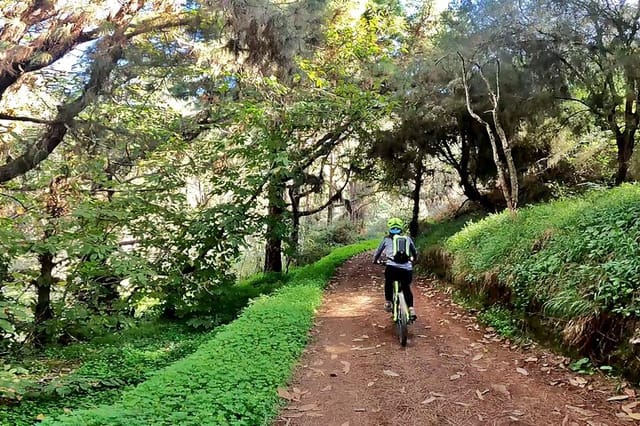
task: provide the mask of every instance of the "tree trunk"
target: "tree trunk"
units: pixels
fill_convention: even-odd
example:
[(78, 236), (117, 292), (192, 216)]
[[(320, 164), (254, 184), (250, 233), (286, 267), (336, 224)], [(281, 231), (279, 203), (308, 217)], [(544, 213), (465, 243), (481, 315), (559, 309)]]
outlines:
[[(499, 82), (500, 68), (498, 61), (496, 71), (496, 90), (494, 91), (483, 73), (481, 68), (478, 66), (478, 73), (485, 84), (487, 89), (487, 93), (491, 101), (493, 108), (490, 110), (495, 128), (495, 133), (489, 123), (476, 113), (471, 105), (471, 101), (469, 85), (467, 79), (467, 73), (464, 58), (458, 53), (462, 63), (462, 73), (466, 104), (468, 112), (474, 119), (485, 127), (492, 149), (493, 158), (496, 165), (499, 185), (505, 199), (508, 208), (514, 215), (518, 205), (518, 179), (514, 161), (511, 152), (511, 146), (499, 120), (498, 113), (500, 98), (500, 80)], [(502, 151), (506, 159), (507, 164), (506, 166), (500, 156), (496, 138), (496, 133), (501, 143)]]
[(292, 223), (292, 227), (290, 235), (290, 254), (287, 256), (286, 269), (288, 273), (290, 264), (297, 261), (299, 250), (300, 219), (301, 218), (300, 211), (300, 197), (296, 188), (290, 188), (289, 194), (291, 205)]
[(469, 141), (468, 135), (462, 125), (460, 124), (459, 129), (461, 141), (461, 150), (459, 163), (453, 165), (460, 177), (460, 184), (463, 190), (464, 195), (473, 202), (479, 203), (486, 212), (495, 212), (495, 206), (486, 195), (480, 193), (477, 187), (471, 180), (471, 171), (469, 170), (470, 162), (470, 156), (471, 144)]
[(615, 184), (619, 185), (626, 181), (630, 164), (629, 163), (633, 152), (635, 141), (635, 134), (640, 121), (640, 116), (637, 103), (640, 92), (635, 91), (637, 83), (631, 76), (633, 73), (627, 72), (627, 90), (625, 102), (625, 126), (624, 131), (621, 131), (616, 120), (614, 112), (607, 117), (611, 130), (613, 130), (616, 136), (618, 168), (615, 179)]
[(37, 302), (34, 309), (34, 325), (35, 327), (34, 342), (36, 346), (41, 347), (51, 341), (51, 336), (46, 329), (45, 323), (53, 318), (53, 311), (51, 307), (51, 288), (54, 281), (52, 272), (55, 265), (53, 261), (54, 255), (47, 252), (38, 256), (40, 264), (40, 275), (34, 282), (37, 295)]
[(412, 211), (412, 218), (409, 225), (409, 232), (412, 239), (416, 239), (418, 235), (419, 229), (420, 196), (423, 182), (424, 170), (422, 150), (416, 160), (416, 170), (414, 180), (414, 188), (412, 194), (412, 200), (413, 204)]
[(282, 233), (284, 217), (284, 203), (283, 198), (285, 189), (285, 185), (281, 182), (276, 181), (270, 184), (268, 190), (268, 210), (266, 236), (264, 272), (282, 272), (283, 268), (282, 257)]
[[(330, 193), (333, 188), (333, 184), (335, 169), (333, 162), (333, 153), (329, 157), (329, 169), (328, 182)], [(327, 225), (330, 226), (333, 220), (334, 209), (333, 202), (327, 206)]]

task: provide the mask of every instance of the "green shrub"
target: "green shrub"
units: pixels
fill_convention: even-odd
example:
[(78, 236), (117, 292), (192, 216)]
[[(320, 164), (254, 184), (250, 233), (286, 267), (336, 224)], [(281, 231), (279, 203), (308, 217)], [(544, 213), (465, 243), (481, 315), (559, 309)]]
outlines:
[(376, 242), (370, 241), (338, 249), (314, 264), (296, 270), (285, 279), (288, 285), (267, 296), (258, 298), (231, 324), (224, 326), (194, 353), (166, 368), (135, 388), (124, 393), (121, 401), (112, 406), (103, 406), (95, 409), (79, 411), (59, 419), (48, 419), (44, 424), (61, 425), (217, 425), (268, 425), (276, 413), (279, 401), (277, 390), (290, 376), (295, 362), (305, 346), (315, 311), (321, 300), (322, 288), (333, 274), (337, 266), (355, 254), (375, 247)]
[[(481, 313), (488, 321), (500, 323), (507, 328), (510, 321), (548, 342), (561, 344), (568, 353), (588, 355), (595, 364), (614, 365), (632, 380), (640, 379), (640, 352), (631, 342), (640, 323), (640, 193), (640, 186), (628, 184), (610, 190), (598, 189), (582, 195), (524, 208), (514, 215), (505, 212), (468, 224), (464, 229), (445, 240), (439, 258), (446, 264), (446, 276), (452, 279), (457, 289), (482, 304)], [(499, 311), (491, 311), (496, 306), (502, 306)]]
[(64, 347), (49, 347), (39, 358), (21, 360), (18, 380), (4, 385), (6, 389), (15, 388), (20, 391), (20, 404), (0, 406), (0, 425), (33, 425), (38, 414), (50, 416), (62, 414), (66, 407), (80, 408), (115, 402), (122, 389), (142, 382), (158, 370), (194, 352), (204, 340), (205, 334), (196, 333), (179, 324), (153, 322), (140, 324), (136, 327), (96, 339)]
[(609, 191), (594, 191), (583, 197), (567, 199), (523, 209), (514, 217), (506, 213), (494, 215), (470, 225), (447, 240), (445, 247), (454, 257), (453, 269), (455, 274), (471, 283), (481, 283), (488, 271), (496, 271), (500, 279), (511, 291), (511, 302), (524, 310), (529, 306), (542, 306), (549, 315), (570, 319), (578, 316), (595, 315), (606, 312), (618, 315), (639, 317), (640, 309), (640, 247), (637, 242), (640, 237), (640, 186), (626, 185)]
[(327, 226), (317, 229), (311, 229), (301, 243), (301, 250), (297, 257), (296, 262), (300, 265), (304, 265), (309, 264), (318, 260), (331, 252), (334, 248), (355, 243), (360, 237), (358, 234), (353, 232), (353, 225), (348, 221), (336, 221)]

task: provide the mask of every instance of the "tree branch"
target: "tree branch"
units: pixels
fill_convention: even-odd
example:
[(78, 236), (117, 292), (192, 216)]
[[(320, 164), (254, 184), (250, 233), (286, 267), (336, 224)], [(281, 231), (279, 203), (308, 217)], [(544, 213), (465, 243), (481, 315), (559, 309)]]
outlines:
[(347, 175), (344, 183), (341, 188), (340, 188), (331, 196), (327, 202), (320, 206), (314, 209), (305, 211), (298, 212), (298, 216), (301, 217), (313, 215), (325, 209), (341, 197), (344, 190), (348, 184), (350, 180), (351, 174), (351, 167), (347, 171)]
[(25, 122), (29, 122), (38, 124), (51, 125), (59, 124), (54, 121), (35, 118), (31, 117), (21, 116), (15, 116), (5, 113), (0, 113), (0, 120), (16, 121)]
[(39, 141), (30, 147), (19, 157), (0, 167), (0, 183), (6, 182), (35, 168), (51, 154), (64, 138), (75, 117), (99, 94), (118, 60), (123, 57), (122, 36), (115, 35), (104, 41), (101, 51), (105, 56), (97, 55), (92, 66), (91, 75), (80, 96), (73, 101), (58, 107), (58, 113), (54, 121), (49, 124), (45, 133)]

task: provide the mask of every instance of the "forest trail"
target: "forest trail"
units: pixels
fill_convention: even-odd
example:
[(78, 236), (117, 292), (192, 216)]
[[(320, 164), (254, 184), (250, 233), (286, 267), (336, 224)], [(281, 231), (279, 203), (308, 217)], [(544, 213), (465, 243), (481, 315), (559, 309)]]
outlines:
[(409, 343), (405, 349), (400, 346), (388, 313), (383, 312), (383, 267), (371, 264), (371, 253), (366, 253), (347, 262), (332, 280), (317, 316), (312, 338), (295, 372), (291, 386), (278, 392), (289, 401), (275, 422), (276, 426), (286, 426), (478, 425), (602, 425), (635, 424), (625, 413), (637, 411), (635, 393), (629, 389), (616, 401), (606, 401), (615, 394), (615, 382), (600, 376), (577, 375), (566, 367), (567, 359), (537, 347), (524, 349), (510, 344), (491, 330), (479, 325), (474, 317), (452, 303), (446, 294), (431, 287), (429, 280), (418, 277), (413, 286), (418, 319), (410, 328)]

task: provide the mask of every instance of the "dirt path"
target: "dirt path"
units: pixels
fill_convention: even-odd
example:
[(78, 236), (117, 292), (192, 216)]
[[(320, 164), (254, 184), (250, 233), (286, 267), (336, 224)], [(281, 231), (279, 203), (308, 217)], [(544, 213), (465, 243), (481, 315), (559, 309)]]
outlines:
[(635, 394), (628, 390), (628, 400), (606, 401), (615, 394), (613, 381), (594, 376), (579, 376), (566, 369), (566, 359), (538, 348), (524, 350), (511, 345), (477, 323), (476, 319), (451, 303), (448, 296), (432, 288), (427, 280), (417, 279), (413, 287), (419, 319), (412, 325), (407, 348), (400, 347), (388, 314), (383, 312), (382, 267), (370, 264), (371, 255), (367, 253), (348, 262), (337, 274), (325, 295), (325, 300), (318, 313), (312, 341), (306, 350), (289, 388), (279, 392), (291, 402), (281, 412), (274, 425), (370, 426), (393, 425), (600, 425), (635, 424), (624, 412), (640, 411), (640, 405), (634, 408)]

